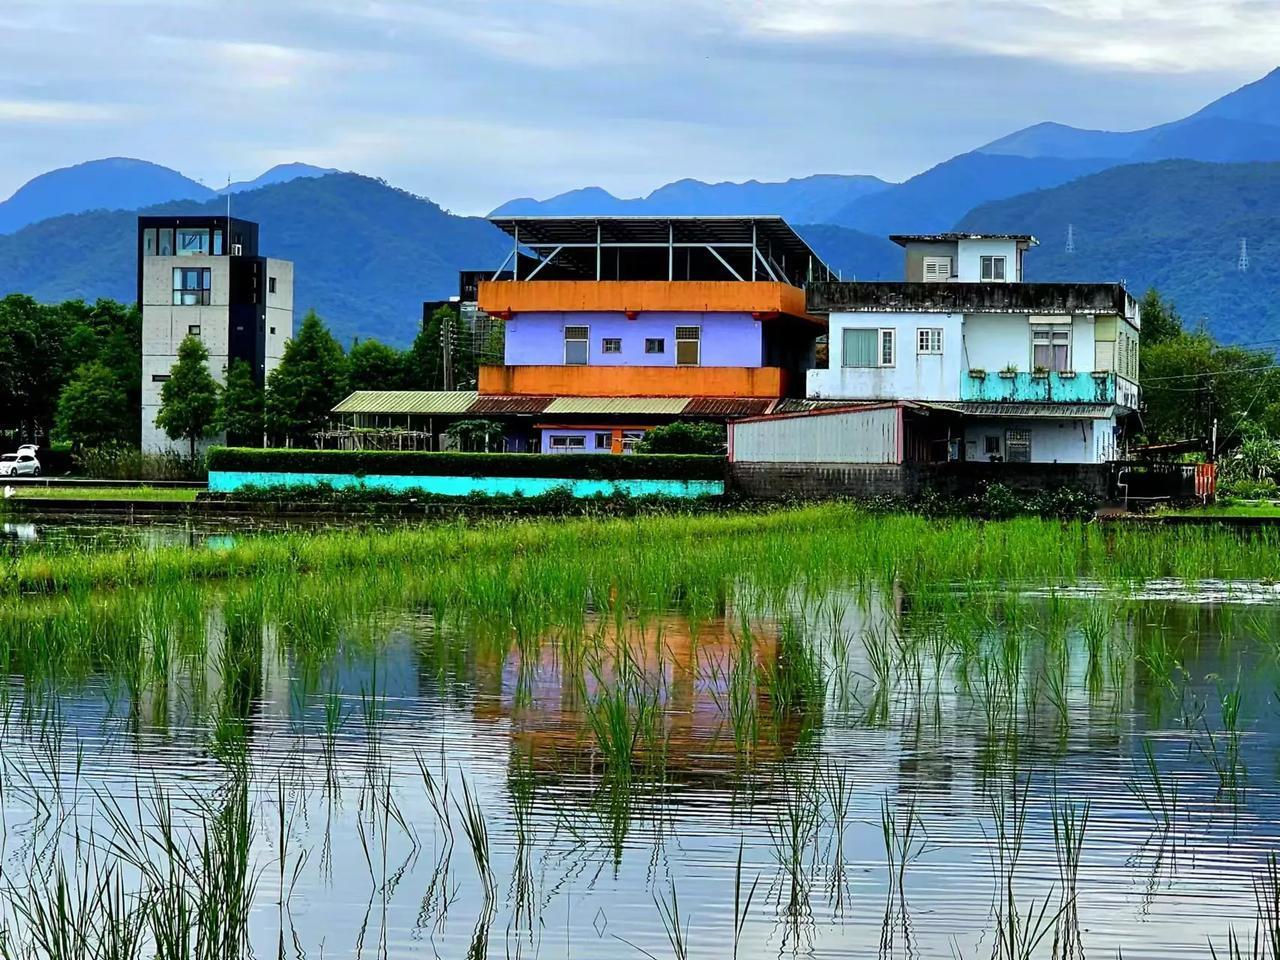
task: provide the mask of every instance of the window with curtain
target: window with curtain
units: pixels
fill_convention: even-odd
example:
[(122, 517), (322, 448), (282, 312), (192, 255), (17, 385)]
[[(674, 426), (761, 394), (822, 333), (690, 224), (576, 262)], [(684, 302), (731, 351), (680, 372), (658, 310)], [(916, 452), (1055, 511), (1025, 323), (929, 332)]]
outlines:
[(878, 367), (878, 329), (844, 329), (843, 334), (843, 367)]
[(1032, 360), (1033, 370), (1042, 370), (1054, 372), (1066, 372), (1071, 370), (1070, 359), (1070, 326), (1039, 326), (1032, 329)]

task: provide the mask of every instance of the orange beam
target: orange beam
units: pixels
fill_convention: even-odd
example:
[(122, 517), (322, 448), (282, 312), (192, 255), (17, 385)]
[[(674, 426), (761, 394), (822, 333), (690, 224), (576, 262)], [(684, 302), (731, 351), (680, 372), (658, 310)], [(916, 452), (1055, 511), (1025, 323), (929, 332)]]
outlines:
[(480, 309), (491, 314), (506, 315), (524, 312), (620, 312), (633, 314), (645, 311), (670, 312), (749, 312), (763, 319), (784, 315), (801, 318), (825, 326), (822, 320), (805, 313), (805, 291), (788, 284), (773, 282), (698, 281), (536, 281), (483, 281), (479, 283), (478, 302)]
[(528, 365), (524, 366), (480, 366), (478, 387), (480, 395), (520, 395), (582, 397), (624, 396), (633, 397), (727, 397), (778, 398), (786, 395), (787, 378), (785, 369), (774, 367), (652, 367)]

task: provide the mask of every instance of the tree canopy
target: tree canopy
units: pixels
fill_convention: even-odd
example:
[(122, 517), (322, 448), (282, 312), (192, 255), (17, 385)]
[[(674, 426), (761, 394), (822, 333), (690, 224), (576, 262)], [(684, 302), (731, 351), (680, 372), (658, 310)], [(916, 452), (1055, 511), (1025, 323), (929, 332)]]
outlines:
[(114, 411), (122, 411), (127, 405), (125, 390), (118, 376), (102, 361), (94, 360), (80, 366), (59, 396), (53, 438), (58, 441), (71, 444), (76, 451), (101, 447), (114, 443), (126, 442), (132, 434), (132, 425), (124, 425)]
[(273, 440), (304, 444), (327, 424), (332, 408), (348, 394), (348, 363), (341, 346), (314, 311), (308, 311), (296, 335), (288, 343), (279, 365), (268, 377), (265, 407), (266, 431)]
[(162, 384), (161, 405), (156, 417), (156, 422), (171, 440), (188, 440), (190, 457), (194, 461), (197, 442), (211, 436), (216, 430), (219, 407), (219, 387), (208, 369), (209, 352), (197, 336), (189, 335), (179, 345), (177, 362), (172, 368), (169, 379)]
[(264, 418), (264, 390), (255, 382), (251, 367), (243, 360), (232, 361), (228, 371), (226, 384), (221, 392), (217, 420), (218, 428), (226, 432), (229, 443), (234, 446), (261, 446), (263, 438)]

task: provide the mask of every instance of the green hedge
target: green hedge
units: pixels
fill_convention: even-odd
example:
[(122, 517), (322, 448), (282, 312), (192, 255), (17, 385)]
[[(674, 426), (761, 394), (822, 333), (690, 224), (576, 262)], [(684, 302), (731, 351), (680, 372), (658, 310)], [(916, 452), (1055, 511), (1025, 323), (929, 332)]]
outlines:
[(657, 455), (450, 453), (226, 448), (213, 448), (206, 457), (209, 471), (367, 475), (502, 477), (532, 477), (601, 480), (650, 479), (697, 480), (722, 480), (725, 472), (725, 458), (706, 455)]

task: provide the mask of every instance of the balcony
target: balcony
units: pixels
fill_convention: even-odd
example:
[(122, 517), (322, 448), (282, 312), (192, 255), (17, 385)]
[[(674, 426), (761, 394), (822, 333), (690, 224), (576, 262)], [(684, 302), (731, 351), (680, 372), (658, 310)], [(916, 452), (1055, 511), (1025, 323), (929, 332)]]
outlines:
[(510, 366), (482, 366), (479, 370), (479, 391), (481, 395), (509, 395), (602, 397), (611, 396), (775, 398), (785, 397), (788, 384), (787, 371), (779, 367), (613, 366), (514, 365)]
[(775, 282), (695, 281), (535, 281), (483, 281), (478, 284), (478, 307), (487, 313), (500, 316), (533, 312), (607, 312), (631, 314), (643, 312), (709, 312), (749, 313), (760, 317), (789, 316), (804, 318), (825, 327), (825, 323), (805, 313), (805, 291), (787, 284)]
[(1040, 373), (981, 371), (970, 370), (961, 378), (961, 400), (973, 402), (1054, 403), (1116, 404), (1136, 409), (1138, 397), (1136, 385), (1112, 372)]

